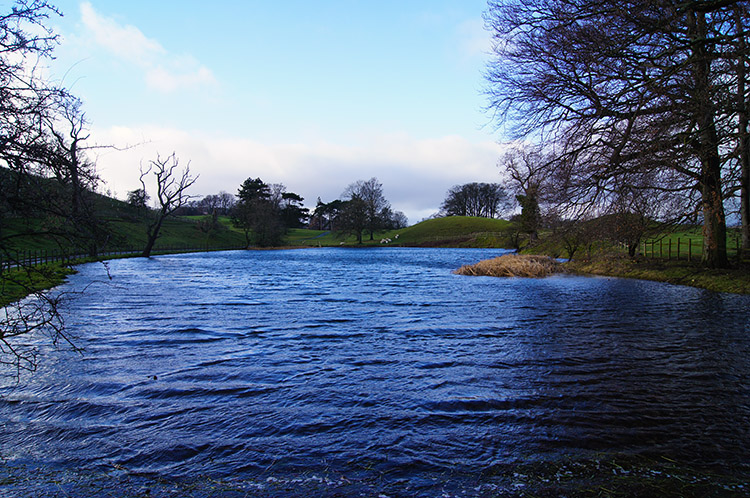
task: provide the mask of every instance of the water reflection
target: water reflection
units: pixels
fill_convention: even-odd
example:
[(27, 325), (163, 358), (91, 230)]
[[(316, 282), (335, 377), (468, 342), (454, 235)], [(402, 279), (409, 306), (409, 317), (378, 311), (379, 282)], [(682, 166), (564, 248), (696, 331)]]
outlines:
[(241, 252), (184, 255), (110, 262), (112, 281), (98, 265), (84, 265), (67, 287), (76, 290), (97, 281), (66, 310), (68, 323), (86, 354), (49, 354), (38, 373), (0, 400), (2, 457), (11, 461), (42, 462), (94, 469), (117, 465), (136, 471), (175, 476), (203, 473), (222, 475), (304, 472), (313, 469), (334, 469), (339, 473), (384, 472), (393, 478), (417, 479), (430, 473), (487, 471), (510, 463), (589, 454), (626, 453), (667, 458), (702, 465), (745, 465), (750, 459), (750, 407), (748, 403), (750, 298), (635, 280), (558, 276), (540, 280), (461, 277), (450, 272), (459, 265), (498, 255), (496, 250), (377, 249), (373, 250), (314, 249), (301, 251)]

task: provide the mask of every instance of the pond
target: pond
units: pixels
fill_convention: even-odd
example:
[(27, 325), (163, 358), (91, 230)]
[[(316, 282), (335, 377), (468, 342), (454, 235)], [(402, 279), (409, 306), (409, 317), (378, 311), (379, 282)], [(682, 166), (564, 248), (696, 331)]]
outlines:
[[(59, 291), (77, 293), (64, 307), (65, 323), (84, 353), (45, 351), (38, 371), (0, 390), (0, 455), (7, 472), (75, 472), (79, 479), (140, 479), (157, 489), (156, 478), (184, 484), (204, 478), (270, 494), (316, 487), (315, 494), (336, 493), (434, 496), (435, 488), (449, 495), (490, 495), (520, 485), (530, 469), (554, 467), (547, 479), (568, 464), (606, 465), (617, 474), (617, 461), (666, 462), (711, 474), (720, 469), (744, 476), (750, 469), (750, 297), (644, 281), (573, 276), (538, 279), (502, 279), (453, 275), (457, 267), (501, 254), (503, 250), (386, 248), (362, 249), (321, 248), (304, 250), (219, 252), (127, 259), (84, 265)], [(20, 490), (21, 478), (5, 478)]]

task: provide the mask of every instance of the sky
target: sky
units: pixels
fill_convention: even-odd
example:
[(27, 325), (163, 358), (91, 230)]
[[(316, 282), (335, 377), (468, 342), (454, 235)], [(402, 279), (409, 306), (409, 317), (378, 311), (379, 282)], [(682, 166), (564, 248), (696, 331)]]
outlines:
[(128, 191), (139, 188), (139, 165), (173, 153), (199, 177), (190, 193), (201, 196), (226, 191), (234, 194), (245, 179), (260, 177), (265, 183), (283, 183), (289, 191), (303, 195), (306, 206), (314, 208), (319, 196), (325, 203), (340, 197), (351, 182), (377, 177), (391, 205), (415, 223), (437, 212), (450, 186), (471, 182), (499, 182), (497, 162), (502, 150), (485, 106), (483, 73), (491, 41), (481, 22), (486, 0), (361, 0), (285, 1), (257, 0), (235, 1), (61, 0), (52, 2), (64, 14), (46, 22), (61, 38), (49, 67), (50, 77), (68, 88), (83, 101), (93, 143), (117, 146), (96, 152), (97, 168), (112, 194), (124, 200)]

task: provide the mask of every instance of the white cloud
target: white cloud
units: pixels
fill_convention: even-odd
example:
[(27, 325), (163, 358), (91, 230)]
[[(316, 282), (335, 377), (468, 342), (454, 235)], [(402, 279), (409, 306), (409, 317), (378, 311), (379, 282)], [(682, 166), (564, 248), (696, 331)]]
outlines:
[(114, 19), (103, 16), (97, 12), (89, 2), (83, 2), (80, 7), (82, 22), (95, 45), (122, 60), (139, 67), (145, 74), (144, 78), (149, 87), (164, 92), (171, 92), (181, 88), (198, 87), (215, 84), (216, 80), (212, 71), (190, 56), (177, 56), (169, 52), (157, 41), (148, 37), (135, 26), (129, 25), (122, 25)]
[(492, 38), (490, 33), (486, 30), (482, 19), (473, 19), (465, 21), (458, 25), (456, 32), (459, 42), (459, 46), (464, 56), (474, 58), (472, 57), (486, 58), (487, 54), (492, 53)]
[(348, 184), (360, 179), (378, 178), (384, 187), (384, 192), (394, 209), (403, 211), (413, 223), (438, 211), (448, 188), (454, 185), (475, 181), (496, 182), (501, 179), (496, 164), (502, 147), (492, 141), (473, 143), (456, 135), (424, 140), (415, 139), (407, 135), (383, 135), (356, 145), (342, 145), (323, 142), (312, 144), (266, 144), (253, 140), (230, 137), (209, 137), (180, 130), (146, 126), (140, 129), (121, 127), (93, 131), (97, 142), (121, 145), (143, 144), (121, 152), (109, 151), (100, 156), (98, 162), (99, 171), (111, 189), (122, 199), (129, 190), (138, 188), (139, 165), (160, 154), (165, 155), (175, 152), (183, 164), (190, 162), (192, 172), (201, 175), (194, 188), (194, 194), (206, 195), (224, 190), (234, 194), (246, 177), (259, 177), (269, 183), (284, 183), (289, 190), (304, 196), (306, 206), (314, 207), (318, 196), (327, 202), (339, 197)]
[(83, 2), (80, 7), (82, 22), (94, 37), (96, 44), (120, 58), (139, 64), (148, 65), (168, 53), (157, 41), (147, 38), (137, 27), (131, 25), (121, 26), (113, 19), (104, 17), (97, 13), (89, 2)]
[(148, 69), (146, 76), (146, 80), (150, 87), (167, 93), (172, 92), (182, 87), (190, 87), (212, 85), (217, 83), (211, 71), (204, 67), (198, 67), (197, 71), (187, 72), (175, 72), (160, 66)]

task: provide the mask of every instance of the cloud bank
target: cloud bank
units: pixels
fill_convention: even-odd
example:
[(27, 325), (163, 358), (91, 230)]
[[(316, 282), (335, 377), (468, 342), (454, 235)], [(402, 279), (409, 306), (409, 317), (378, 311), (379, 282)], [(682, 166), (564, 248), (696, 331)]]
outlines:
[(191, 171), (201, 176), (194, 187), (193, 194), (208, 195), (224, 190), (234, 194), (245, 179), (259, 177), (267, 183), (284, 183), (289, 190), (304, 196), (307, 207), (314, 207), (318, 197), (327, 202), (340, 197), (347, 185), (357, 180), (375, 177), (383, 184), (385, 195), (395, 209), (404, 212), (413, 224), (438, 211), (446, 192), (451, 186), (474, 181), (495, 182), (500, 180), (497, 160), (502, 151), (501, 146), (491, 141), (474, 143), (456, 135), (430, 139), (416, 139), (404, 134), (379, 136), (354, 145), (342, 145), (325, 142), (307, 144), (295, 143), (266, 144), (250, 139), (218, 136), (212, 137), (177, 129), (146, 126), (141, 128), (119, 127), (93, 131), (97, 142), (132, 147), (121, 151), (105, 151), (97, 160), (99, 170), (108, 187), (122, 199), (129, 190), (138, 188), (139, 166), (160, 155), (165, 156), (175, 151), (182, 164), (190, 163)]
[(121, 25), (117, 20), (100, 15), (88, 1), (80, 5), (81, 21), (86, 31), (83, 36), (90, 37), (93, 44), (115, 57), (139, 68), (143, 71), (145, 81), (150, 88), (167, 93), (183, 88), (190, 88), (215, 85), (217, 82), (211, 70), (189, 55), (178, 55), (170, 53), (157, 41), (149, 38), (134, 25)]

